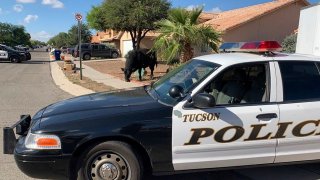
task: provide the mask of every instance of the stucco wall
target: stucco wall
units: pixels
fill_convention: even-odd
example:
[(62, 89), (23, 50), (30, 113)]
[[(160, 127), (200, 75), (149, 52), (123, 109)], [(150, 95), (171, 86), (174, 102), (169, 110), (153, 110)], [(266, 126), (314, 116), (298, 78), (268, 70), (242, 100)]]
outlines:
[(248, 23), (242, 25), (231, 30), (225, 32), (225, 35), (223, 35), (223, 40), (226, 42), (235, 42), (248, 41), (271, 40), (276, 40), (281, 43), (285, 37), (293, 33), (298, 27), (299, 21), (300, 9), (305, 6), (305, 5), (300, 2), (298, 2), (282, 8), (274, 12), (267, 15), (263, 16)]

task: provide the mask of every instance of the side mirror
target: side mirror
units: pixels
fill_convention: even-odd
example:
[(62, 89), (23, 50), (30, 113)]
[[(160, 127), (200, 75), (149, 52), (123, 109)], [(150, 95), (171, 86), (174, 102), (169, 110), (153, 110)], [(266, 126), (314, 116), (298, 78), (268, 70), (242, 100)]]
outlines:
[(178, 85), (176, 85), (172, 86), (169, 90), (169, 95), (173, 98), (179, 98), (183, 96), (183, 89), (182, 87)]
[(216, 101), (214, 97), (210, 94), (206, 93), (202, 93), (195, 95), (193, 98), (193, 106), (201, 109), (206, 108), (214, 107), (216, 105)]

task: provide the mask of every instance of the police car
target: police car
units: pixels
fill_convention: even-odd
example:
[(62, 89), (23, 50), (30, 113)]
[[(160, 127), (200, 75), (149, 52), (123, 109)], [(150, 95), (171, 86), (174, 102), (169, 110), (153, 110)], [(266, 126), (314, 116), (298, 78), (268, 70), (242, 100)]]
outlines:
[(23, 61), (27, 60), (26, 53), (26, 52), (16, 50), (8, 46), (1, 44), (0, 45), (0, 61), (10, 61), (14, 63), (21, 63)]
[[(277, 53), (282, 48), (277, 42), (265, 41), (245, 43), (228, 43), (221, 46), (223, 53), (198, 57), (175, 69), (150, 86), (122, 91), (100, 93), (82, 96), (56, 103), (43, 108), (32, 117), (25, 115), (15, 125), (4, 129), (4, 153), (14, 154), (17, 165), (27, 175), (36, 178), (60, 178), (67, 177), (71, 179), (126, 179), (135, 180), (142, 179), (147, 172), (159, 175), (231, 167), (250, 166), (266, 164), (298, 163), (320, 159), (320, 59), (312, 56)], [(13, 129), (20, 136), (17, 141)]]

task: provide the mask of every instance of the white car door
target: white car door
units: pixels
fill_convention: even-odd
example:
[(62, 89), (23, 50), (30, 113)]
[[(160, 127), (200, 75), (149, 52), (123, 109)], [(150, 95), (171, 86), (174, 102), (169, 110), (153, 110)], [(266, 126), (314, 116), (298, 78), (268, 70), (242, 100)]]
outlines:
[(0, 59), (8, 59), (8, 52), (0, 49)]
[(279, 81), (284, 81), (279, 85), (283, 86), (283, 102), (279, 104), (280, 112), (280, 124), (287, 124), (283, 129), (283, 136), (278, 137), (278, 144), (276, 150), (276, 163), (283, 162), (299, 161), (320, 159), (320, 82), (319, 63), (304, 61), (280, 61), (279, 64), (278, 77)]
[[(192, 92), (191, 97), (186, 99), (175, 106), (173, 111), (172, 136), (172, 153), (174, 169), (178, 170), (199, 169), (236, 166), (260, 164), (273, 163), (275, 159), (275, 154), (276, 140), (274, 137), (278, 128), (279, 116), (279, 111), (277, 103), (269, 103), (275, 101), (276, 93), (275, 71), (273, 62), (269, 63), (256, 63), (266, 68), (266, 91), (269, 95), (265, 99), (266, 102), (248, 103), (226, 104), (204, 109), (200, 109), (192, 106), (186, 106), (192, 97), (201, 92), (210, 84), (204, 82), (198, 86), (204, 86), (197, 88)], [(210, 77), (214, 82), (219, 75), (228, 72), (229, 67), (226, 71), (222, 71), (214, 77)], [(250, 66), (254, 67), (256, 64), (244, 64), (243, 67)]]

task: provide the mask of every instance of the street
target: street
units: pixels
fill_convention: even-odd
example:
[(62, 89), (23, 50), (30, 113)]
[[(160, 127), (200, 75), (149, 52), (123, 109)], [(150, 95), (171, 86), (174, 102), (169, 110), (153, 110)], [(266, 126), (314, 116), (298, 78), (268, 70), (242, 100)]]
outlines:
[[(1, 129), (0, 138), (0, 148), (3, 149), (3, 140), (2, 127), (13, 125), (19, 118), (20, 114), (29, 114), (33, 115), (39, 109), (57, 101), (72, 97), (72, 96), (63, 91), (56, 86), (52, 80), (48, 58), (49, 60), (48, 53), (44, 52), (32, 52), (32, 60), (30, 61), (17, 64), (6, 62), (0, 62), (0, 125)], [(261, 179), (265, 180), (272, 179), (304, 179), (311, 180), (320, 179), (320, 164), (305, 164), (303, 165), (296, 165), (272, 167), (251, 168), (232, 171), (215, 171), (207, 173), (197, 173), (177, 175), (173, 176), (153, 177), (150, 179), (159, 180), (183, 180), (214, 179)], [(3, 155), (1, 150), (0, 161), (0, 180), (32, 179), (24, 175), (17, 167), (12, 156), (8, 155)]]
[(2, 154), (3, 145), (2, 142), (3, 138), (2, 129), (5, 126), (10, 126), (19, 119), (20, 114), (30, 114), (32, 115), (41, 108), (57, 101), (71, 97), (72, 96), (61, 90), (53, 83), (50, 72), (48, 53), (44, 52), (32, 52), (32, 60), (30, 61), (17, 64), (6, 62), (0, 62), (0, 84), (1, 88), (0, 93), (0, 122), (1, 130), (0, 137), (1, 141), (0, 146), (1, 150), (0, 161), (0, 179), (14, 180), (21, 179), (29, 179), (23, 173), (19, 171), (14, 162), (13, 156), (5, 155)]

